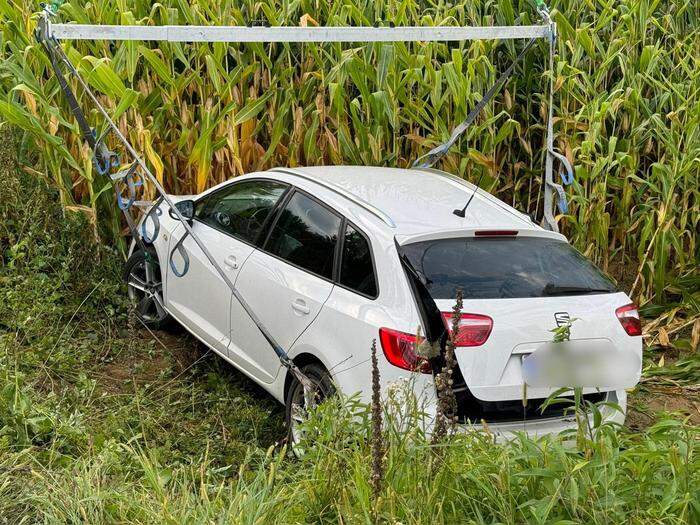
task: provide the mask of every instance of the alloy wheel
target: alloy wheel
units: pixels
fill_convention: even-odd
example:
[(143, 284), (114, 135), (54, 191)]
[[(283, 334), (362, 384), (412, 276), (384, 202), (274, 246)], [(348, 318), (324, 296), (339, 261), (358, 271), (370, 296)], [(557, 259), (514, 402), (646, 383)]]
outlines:
[(168, 315), (163, 306), (162, 295), (162, 284), (159, 267), (155, 264), (145, 259), (135, 264), (130, 270), (127, 283), (128, 289), (128, 294), (131, 301), (135, 306), (136, 313), (143, 322), (150, 323), (157, 323), (166, 319)]

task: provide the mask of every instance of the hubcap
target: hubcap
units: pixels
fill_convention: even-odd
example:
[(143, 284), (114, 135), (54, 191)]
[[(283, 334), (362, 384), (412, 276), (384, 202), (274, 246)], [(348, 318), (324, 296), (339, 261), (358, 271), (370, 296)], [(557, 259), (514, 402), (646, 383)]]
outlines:
[(168, 315), (163, 306), (162, 297), (162, 283), (160, 277), (160, 273), (156, 265), (144, 259), (132, 267), (127, 284), (129, 297), (135, 307), (137, 315), (145, 322), (158, 322), (164, 320)]

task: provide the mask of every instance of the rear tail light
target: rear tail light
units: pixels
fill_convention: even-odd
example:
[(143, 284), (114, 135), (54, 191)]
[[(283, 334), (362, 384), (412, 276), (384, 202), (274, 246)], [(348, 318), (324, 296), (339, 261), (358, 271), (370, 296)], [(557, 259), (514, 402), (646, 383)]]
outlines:
[(406, 333), (387, 328), (380, 328), (379, 332), (382, 349), (387, 360), (393, 365), (407, 370), (416, 371), (423, 373), (431, 373), (431, 366), (427, 359), (421, 356), (417, 355), (415, 350), (417, 338), (415, 334)]
[(638, 311), (636, 305), (632, 303), (618, 308), (615, 311), (617, 317), (626, 333), (631, 336), (638, 336), (642, 334), (641, 323)]
[[(460, 320), (458, 333), (455, 342), (455, 347), (473, 347), (480, 346), (486, 342), (493, 328), (493, 320), (488, 316), (479, 314), (467, 313), (463, 313)], [(445, 312), (441, 313), (450, 335), (452, 331), (452, 313)]]

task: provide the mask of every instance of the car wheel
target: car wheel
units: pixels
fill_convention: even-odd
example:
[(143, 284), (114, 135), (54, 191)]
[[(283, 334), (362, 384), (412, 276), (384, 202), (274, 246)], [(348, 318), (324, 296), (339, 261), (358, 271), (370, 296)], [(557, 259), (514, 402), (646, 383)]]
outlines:
[[(299, 427), (306, 419), (306, 404), (303, 387), (297, 379), (292, 376), (292, 382), (288, 390), (285, 402), (286, 414), (285, 420), (288, 432), (288, 441), (293, 452), (298, 456), (304, 453), (299, 444), (303, 437), (303, 430)], [(319, 403), (328, 398), (335, 395), (336, 391), (329, 373), (320, 363), (311, 363), (301, 367), (300, 370), (316, 387), (315, 402)]]
[(162, 281), (160, 268), (157, 257), (153, 252), (149, 251), (138, 250), (131, 255), (125, 265), (124, 277), (127, 284), (128, 296), (135, 309), (135, 313), (138, 319), (148, 327), (154, 329), (160, 329), (166, 327), (172, 319), (163, 306)]

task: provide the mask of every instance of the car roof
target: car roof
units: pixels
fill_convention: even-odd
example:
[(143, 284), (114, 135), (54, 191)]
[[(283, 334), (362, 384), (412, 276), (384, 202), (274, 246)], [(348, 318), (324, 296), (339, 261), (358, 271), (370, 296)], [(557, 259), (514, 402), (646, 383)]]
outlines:
[(529, 216), (507, 205), (482, 189), (475, 194), (463, 218), (456, 216), (453, 210), (462, 208), (474, 193), (475, 186), (459, 178), (437, 170), (355, 166), (317, 166), (313, 167), (278, 168), (270, 171), (294, 175), (310, 180), (332, 190), (338, 190), (350, 198), (354, 197), (362, 205), (369, 209), (374, 208), (389, 217), (397, 235), (410, 236), (433, 232), (460, 229), (493, 229), (544, 230), (532, 222)]

